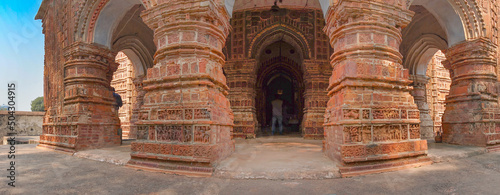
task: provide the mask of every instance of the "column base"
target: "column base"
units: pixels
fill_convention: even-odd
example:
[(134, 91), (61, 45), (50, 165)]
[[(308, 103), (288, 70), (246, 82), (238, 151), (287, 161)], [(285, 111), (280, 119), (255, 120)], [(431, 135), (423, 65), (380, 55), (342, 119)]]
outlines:
[(127, 166), (138, 169), (142, 169), (151, 171), (169, 173), (191, 176), (211, 176), (217, 164), (235, 151), (234, 139), (229, 142), (217, 144), (191, 144), (169, 143), (145, 141), (141, 141), (133, 142), (131, 148), (131, 159), (127, 164)]
[(174, 169), (165, 169), (166, 166), (162, 166), (158, 168), (156, 168), (153, 166), (147, 165), (143, 165), (144, 163), (141, 164), (139, 163), (134, 164), (129, 161), (130, 162), (124, 166), (139, 170), (144, 170), (154, 172), (158, 172), (172, 174), (189, 176), (198, 177), (208, 177), (212, 176), (213, 170), (213, 168), (212, 168), (205, 170), (205, 168), (198, 169), (195, 171), (189, 170), (193, 168), (192, 167), (184, 166), (185, 167), (178, 166)]
[(394, 171), (411, 168), (423, 166), (433, 164), (430, 158), (426, 156), (417, 156), (419, 157), (406, 158), (394, 160), (380, 161), (376, 161), (360, 163), (351, 164), (340, 166), (339, 167), (340, 172), (342, 177), (348, 177), (364, 175), (369, 174), (387, 172)]
[(45, 144), (43, 143), (41, 143), (37, 145), (36, 148), (41, 149), (49, 150), (66, 154), (71, 155), (72, 155), (77, 151), (73, 148), (70, 148), (58, 146)]
[(364, 144), (360, 144), (352, 145), (354, 144), (344, 145), (340, 146), (341, 161), (346, 164), (351, 163), (360, 163), (372, 161), (379, 161), (413, 157), (419, 156), (427, 154), (427, 140), (417, 140), (415, 141), (411, 141), (388, 143)]
[(387, 143), (365, 144), (346, 144), (338, 145), (340, 150), (338, 154), (334, 149), (335, 145), (331, 145), (331, 146), (324, 144), (324, 148), (326, 155), (332, 159), (340, 162), (339, 169), (342, 177), (346, 177), (398, 170), (432, 164), (432, 161), (427, 156), (427, 140), (412, 140), (408, 141)]
[(420, 128), (421, 134), (421, 139), (429, 140), (433, 140), (435, 139), (434, 130), (434, 126), (430, 125), (432, 126), (422, 126), (421, 124)]
[(496, 146), (500, 146), (500, 131), (494, 131), (494, 123), (443, 123), (443, 141), (444, 143), (460, 145), (478, 146), (485, 147)]
[(498, 145), (487, 146), (486, 148), (488, 152), (500, 152), (500, 144), (496, 144)]

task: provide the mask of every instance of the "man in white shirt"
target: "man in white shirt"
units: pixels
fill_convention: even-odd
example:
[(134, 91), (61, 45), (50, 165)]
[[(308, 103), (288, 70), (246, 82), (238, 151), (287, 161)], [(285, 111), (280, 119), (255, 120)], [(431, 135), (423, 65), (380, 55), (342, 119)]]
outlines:
[(283, 123), (282, 125), (283, 117), (283, 100), (281, 100), (279, 95), (277, 93), (275, 96), (275, 100), (274, 100), (271, 102), (272, 106), (272, 111), (273, 115), (272, 120), (272, 135), (274, 135), (275, 131), (275, 123), (278, 122), (279, 128), (279, 133), (282, 134), (283, 134)]

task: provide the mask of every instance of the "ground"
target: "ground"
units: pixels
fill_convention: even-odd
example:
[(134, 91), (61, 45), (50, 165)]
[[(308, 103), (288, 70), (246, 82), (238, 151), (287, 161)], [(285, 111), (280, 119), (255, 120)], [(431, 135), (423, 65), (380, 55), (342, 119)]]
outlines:
[[(34, 145), (18, 145), (16, 149), (17, 154), (16, 163), (17, 176), (15, 188), (7, 186), (7, 178), (2, 179), (3, 185), (0, 189), (0, 194), (497, 194), (500, 181), (500, 152), (487, 153), (463, 158), (456, 158), (427, 166), (392, 172), (345, 178), (309, 180), (226, 179), (213, 177), (209, 178), (197, 178), (137, 170), (105, 162), (96, 161), (44, 150), (36, 149)], [(1, 158), (0, 165), (2, 171), (8, 164), (7, 158)], [(6, 156), (7, 146), (0, 146), (1, 156)], [(7, 173), (3, 170), (2, 175)]]

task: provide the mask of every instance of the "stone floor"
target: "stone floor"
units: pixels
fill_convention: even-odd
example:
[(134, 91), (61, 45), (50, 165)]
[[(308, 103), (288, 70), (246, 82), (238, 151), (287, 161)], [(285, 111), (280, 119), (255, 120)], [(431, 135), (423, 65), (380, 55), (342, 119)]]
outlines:
[[(33, 145), (16, 145), (16, 187), (7, 186), (8, 181), (5, 177), (10, 160), (5, 157), (0, 159), (0, 173), (4, 179), (0, 179), (0, 194), (259, 194), (285, 194), (289, 195), (298, 194), (444, 194), (499, 194), (500, 174), (500, 152), (493, 152), (481, 154), (481, 149), (472, 149), (468, 151), (468, 147), (460, 147), (441, 144), (431, 145), (429, 152), (430, 157), (434, 154), (441, 155), (441, 162), (426, 166), (385, 173), (373, 174), (348, 178), (291, 180), (287, 179), (235, 179), (214, 177), (206, 178), (190, 177), (138, 170), (109, 163), (72, 156), (51, 151), (38, 149)], [(102, 149), (94, 152), (108, 155), (111, 150), (126, 155), (128, 148), (124, 147)], [(10, 146), (0, 146), (0, 156), (6, 156)], [(262, 145), (269, 143), (278, 143), (285, 139), (262, 141)], [(448, 153), (464, 155), (443, 155)], [(239, 149), (231, 158), (240, 153)], [(239, 143), (238, 149), (244, 144)]]
[[(220, 178), (245, 179), (323, 179), (336, 178), (340, 177), (336, 163), (325, 156), (322, 150), (322, 140), (306, 140), (297, 135), (278, 135), (276, 136), (263, 136), (256, 139), (236, 139), (236, 152), (218, 164), (213, 176)], [(464, 158), (486, 153), (487, 152), (483, 147), (460, 146), (441, 143), (435, 143), (431, 141), (428, 144), (429, 148), (428, 155), (434, 163), (445, 162), (456, 159)], [(130, 158), (130, 147), (131, 139), (123, 142), (122, 146), (91, 150), (77, 152), (73, 156), (99, 161), (106, 162), (118, 165), (125, 165)]]
[(251, 179), (319, 179), (339, 177), (338, 169), (333, 161), (327, 158), (322, 151), (322, 140), (305, 140), (301, 137), (283, 136), (269, 136), (255, 139), (244, 140), (240, 139), (236, 139), (236, 152), (226, 159), (221, 162), (214, 172), (214, 176), (224, 178)]

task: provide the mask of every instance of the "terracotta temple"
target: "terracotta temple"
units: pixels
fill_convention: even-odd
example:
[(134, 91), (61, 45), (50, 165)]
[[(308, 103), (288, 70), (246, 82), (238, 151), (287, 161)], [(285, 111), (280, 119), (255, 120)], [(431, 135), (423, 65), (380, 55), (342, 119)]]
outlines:
[[(340, 171), (344, 176), (393, 170), (429, 164), (427, 141), (442, 133), (443, 143), (479, 146), (492, 150), (500, 150), (500, 71), (499, 50), (500, 0), (285, 0), (279, 1), (263, 0), (44, 0), (36, 17), (42, 20), (45, 39), (44, 99), (46, 111), (39, 147), (69, 152), (120, 145), (119, 127), (123, 132), (123, 139), (132, 139), (130, 167), (210, 176), (218, 162), (235, 152), (235, 139), (251, 139), (269, 135), (272, 113), (271, 101), (278, 93), (287, 104), (284, 110), (285, 133), (323, 141), (323, 152), (339, 164)], [(122, 96), (124, 106), (117, 112), (111, 86)]]

